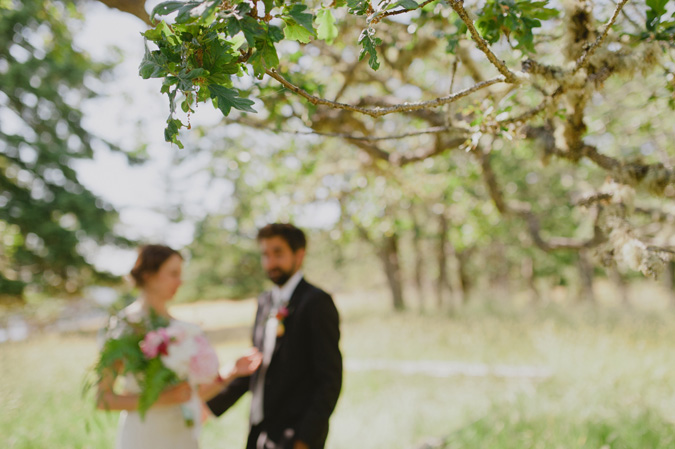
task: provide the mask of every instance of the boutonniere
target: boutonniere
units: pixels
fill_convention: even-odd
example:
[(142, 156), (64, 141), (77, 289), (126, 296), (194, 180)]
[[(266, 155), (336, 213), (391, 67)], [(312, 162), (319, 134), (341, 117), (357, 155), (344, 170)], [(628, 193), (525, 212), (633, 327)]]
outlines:
[(285, 319), (289, 315), (289, 311), (287, 307), (282, 307), (277, 311), (276, 318), (278, 322), (277, 331), (277, 337), (280, 337), (284, 335), (285, 331), (285, 327), (284, 323)]

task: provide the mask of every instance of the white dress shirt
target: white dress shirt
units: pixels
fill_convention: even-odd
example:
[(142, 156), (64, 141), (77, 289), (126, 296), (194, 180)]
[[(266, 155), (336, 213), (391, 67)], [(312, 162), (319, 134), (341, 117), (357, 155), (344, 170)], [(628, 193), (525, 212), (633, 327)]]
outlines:
[(284, 285), (280, 287), (275, 285), (272, 290), (272, 306), (266, 322), (263, 338), (263, 349), (262, 347), (263, 359), (258, 376), (252, 392), (253, 394), (251, 405), (251, 423), (254, 425), (259, 424), (264, 419), (263, 406), (264, 382), (267, 369), (270, 363), (276, 342), (277, 334), (277, 330), (279, 325), (277, 314), (280, 309), (288, 304), (293, 293), (304, 276), (302, 270), (298, 270)]

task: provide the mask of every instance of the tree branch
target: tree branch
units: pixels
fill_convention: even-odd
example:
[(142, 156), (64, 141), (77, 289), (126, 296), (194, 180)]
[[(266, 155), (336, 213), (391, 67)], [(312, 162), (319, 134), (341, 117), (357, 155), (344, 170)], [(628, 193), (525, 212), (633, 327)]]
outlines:
[(404, 154), (387, 152), (381, 149), (372, 142), (358, 140), (351, 142), (375, 159), (382, 160), (387, 162), (394, 166), (400, 167), (426, 159), (443, 153), (449, 150), (457, 148), (467, 140), (466, 137), (452, 137), (447, 140), (442, 140), (442, 134), (437, 134), (438, 138), (434, 145), (428, 148), (421, 148)]
[(371, 26), (376, 24), (387, 17), (406, 13), (420, 9), (436, 0), (427, 0), (415, 8), (398, 10), (394, 11), (389, 11), (382, 13), (379, 11), (380, 14), (375, 14), (370, 20)]
[(546, 252), (565, 249), (570, 250), (577, 250), (593, 248), (604, 242), (606, 238), (597, 223), (597, 216), (593, 237), (587, 240), (582, 240), (563, 237), (553, 237), (546, 241), (541, 235), (541, 227), (540, 222), (536, 215), (531, 211), (529, 205), (521, 203), (515, 203), (509, 204), (504, 197), (498, 183), (490, 161), (490, 157), (478, 145), (473, 151), (480, 163), (482, 168), (482, 175), (487, 186), (490, 197), (500, 213), (505, 216), (512, 215), (518, 216), (524, 220), (527, 224), (529, 232), (536, 246)]
[(461, 131), (463, 134), (463, 140), (468, 139), (468, 131), (464, 129), (450, 126), (441, 126), (439, 127), (434, 127), (391, 136), (363, 136), (341, 133), (332, 133), (312, 131), (280, 131), (283, 132), (298, 134), (311, 134), (329, 137), (334, 137), (357, 141), (367, 141), (371, 142), (402, 139), (410, 137), (431, 134), (437, 134), (446, 133), (450, 131)]
[(575, 67), (572, 72), (573, 75), (583, 68), (587, 65), (591, 57), (607, 36), (610, 29), (618, 17), (623, 7), (629, 0), (621, 0), (619, 4), (616, 7), (612, 16), (602, 32), (593, 44), (591, 44), (577, 61)]
[(675, 223), (675, 215), (673, 215), (663, 211), (654, 209), (649, 209), (638, 207), (637, 206), (634, 210), (635, 213), (637, 213), (648, 216), (651, 222), (666, 223)]
[(414, 103), (406, 103), (398, 104), (387, 107), (366, 108), (328, 100), (314, 96), (299, 87), (294, 85), (283, 77), (274, 69), (267, 69), (266, 74), (279, 82), (285, 87), (296, 94), (306, 99), (311, 103), (315, 105), (324, 105), (336, 109), (341, 109), (356, 112), (374, 117), (379, 117), (393, 113), (412, 111), (445, 105), (454, 102), (475, 92), (498, 83), (504, 82), (504, 77), (500, 76), (477, 84), (471, 87), (455, 93), (429, 101)]
[[(465, 143), (469, 136), (468, 131), (464, 129), (450, 126), (435, 127), (403, 134), (391, 136), (364, 136), (342, 133), (323, 132), (314, 130), (310, 131), (278, 130), (270, 128), (263, 122), (242, 118), (238, 119), (229, 119), (228, 122), (275, 133), (283, 133), (299, 135), (314, 135), (339, 138), (349, 141), (375, 159), (385, 161), (399, 167), (420, 161), (440, 154), (451, 149), (456, 148)], [(375, 142), (407, 138), (427, 134), (434, 134), (438, 136), (433, 146), (421, 148), (401, 154), (388, 152), (378, 147)], [(459, 131), (460, 135), (452, 135), (454, 131)]]
[(386, 136), (367, 136), (344, 133), (315, 131), (315, 130), (308, 131), (294, 130), (274, 129), (261, 122), (257, 122), (249, 120), (231, 119), (229, 122), (243, 125), (249, 127), (275, 133), (279, 133), (299, 135), (315, 135), (329, 137), (341, 138), (347, 140), (372, 142), (392, 140), (397, 140), (422, 135), (447, 133), (453, 131), (458, 131), (462, 133), (462, 137), (465, 141), (468, 137), (468, 130), (451, 126), (443, 126), (433, 127), (401, 134)]
[(664, 195), (666, 188), (670, 185), (675, 185), (675, 170), (667, 167), (663, 163), (645, 164), (637, 162), (625, 162), (603, 154), (593, 145), (584, 144), (576, 151), (566, 151), (555, 146), (555, 139), (551, 136), (552, 131), (533, 127), (526, 130), (526, 137), (537, 139), (544, 143), (544, 150), (547, 155), (551, 155), (577, 163), (580, 157), (585, 157), (610, 174), (615, 181), (634, 187), (640, 187), (655, 195)]
[(144, 21), (148, 25), (152, 25), (152, 23), (149, 15), (145, 9), (145, 0), (97, 0), (100, 2), (111, 8), (117, 9), (123, 12), (129, 13)]
[(612, 200), (613, 195), (608, 193), (598, 193), (578, 199), (572, 203), (576, 206), (589, 207), (597, 203), (607, 203)]
[(423, 148), (401, 156), (393, 155), (392, 161), (395, 165), (402, 166), (421, 161), (459, 147), (466, 142), (468, 136), (460, 137), (454, 137), (444, 140), (442, 134), (437, 134), (436, 144), (432, 147), (427, 149)]
[(486, 41), (480, 36), (467, 12), (463, 6), (463, 0), (449, 0), (449, 2), (454, 11), (458, 14), (461, 20), (465, 23), (478, 47), (486, 55), (488, 59), (498, 70), (504, 77), (506, 82), (516, 84), (518, 80), (515, 74), (508, 69), (504, 62), (499, 60), (496, 56), (490, 49)]
[(498, 121), (497, 123), (501, 126), (506, 125), (523, 123), (531, 119), (536, 116), (543, 111), (555, 100), (561, 95), (563, 94), (564, 90), (561, 86), (554, 93), (548, 96), (537, 106), (517, 116)]

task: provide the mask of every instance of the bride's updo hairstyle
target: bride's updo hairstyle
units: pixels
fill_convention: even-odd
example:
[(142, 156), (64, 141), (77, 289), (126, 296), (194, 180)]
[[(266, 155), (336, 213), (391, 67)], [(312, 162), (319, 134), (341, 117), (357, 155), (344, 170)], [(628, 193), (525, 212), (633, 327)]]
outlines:
[(134, 266), (130, 274), (136, 286), (143, 287), (144, 285), (145, 276), (156, 273), (160, 268), (171, 256), (176, 255), (183, 259), (179, 252), (165, 245), (152, 245), (141, 246), (138, 251), (138, 256)]

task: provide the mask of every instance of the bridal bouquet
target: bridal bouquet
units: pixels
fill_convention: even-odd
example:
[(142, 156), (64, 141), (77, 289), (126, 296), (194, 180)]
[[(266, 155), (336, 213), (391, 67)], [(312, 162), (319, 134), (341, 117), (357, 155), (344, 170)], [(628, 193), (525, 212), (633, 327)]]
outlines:
[[(197, 326), (175, 321), (169, 321), (155, 315), (146, 321), (137, 323), (119, 318), (115, 319), (124, 321), (123, 325), (116, 323), (109, 332), (109, 337), (104, 344), (95, 370), (100, 377), (105, 370), (122, 365), (122, 373), (112, 370), (118, 374), (132, 374), (140, 388), (138, 411), (142, 418), (164, 389), (185, 380), (195, 389), (200, 384), (211, 382), (218, 378), (219, 362), (215, 351)], [(193, 425), (196, 417), (188, 407), (182, 407), (183, 415), (188, 426)]]

